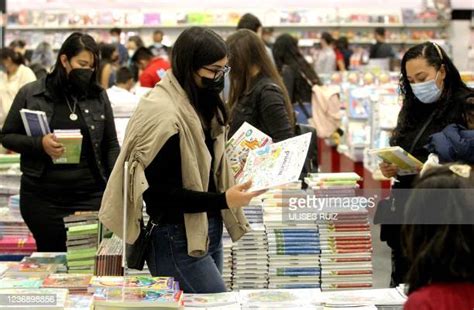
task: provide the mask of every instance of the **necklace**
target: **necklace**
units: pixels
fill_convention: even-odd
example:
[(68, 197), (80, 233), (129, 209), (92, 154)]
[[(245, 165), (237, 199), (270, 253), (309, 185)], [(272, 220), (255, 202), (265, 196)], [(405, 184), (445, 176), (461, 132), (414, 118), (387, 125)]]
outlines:
[(72, 109), (69, 103), (69, 100), (66, 99), (66, 102), (71, 113), (69, 116), (70, 120), (72, 121), (76, 121), (78, 119), (78, 115), (75, 113), (76, 107), (76, 103), (78, 102), (74, 102), (73, 107)]

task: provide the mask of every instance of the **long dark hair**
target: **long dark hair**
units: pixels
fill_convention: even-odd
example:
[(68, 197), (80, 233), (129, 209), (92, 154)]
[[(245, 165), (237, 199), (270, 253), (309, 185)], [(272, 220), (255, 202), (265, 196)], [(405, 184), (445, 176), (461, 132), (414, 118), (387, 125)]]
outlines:
[(295, 121), (293, 108), (287, 92), (282, 80), (279, 74), (268, 55), (263, 42), (254, 32), (246, 29), (241, 29), (230, 36), (227, 40), (230, 52), (229, 63), (232, 69), (230, 74), (231, 88), (229, 102), (232, 108), (238, 101), (240, 96), (251, 90), (255, 79), (252, 75), (252, 68), (256, 67), (260, 70), (259, 75), (270, 78), (280, 89), (283, 94), (286, 108), (290, 121), (294, 125)]
[(446, 125), (454, 121), (453, 118), (465, 117), (465, 107), (463, 102), (454, 98), (456, 94), (461, 90), (471, 91), (461, 79), (459, 72), (443, 49), (435, 43), (429, 42), (425, 42), (409, 49), (405, 54), (401, 62), (401, 74), (399, 84), (400, 93), (403, 98), (403, 105), (399, 115), (398, 123), (393, 133), (391, 140), (391, 145), (399, 145), (399, 139), (403, 136), (406, 131), (414, 128), (423, 121), (432, 110), (431, 105), (425, 105), (418, 100), (414, 94), (407, 76), (406, 65), (408, 61), (418, 58), (425, 58), (428, 64), (438, 70), (444, 65), (446, 72), (446, 76), (443, 82), (444, 85), (440, 100), (446, 104), (437, 105), (433, 123), (440, 123), (436, 120), (442, 120), (442, 123)]
[(93, 54), (94, 62), (94, 71), (91, 79), (91, 83), (88, 95), (91, 96), (97, 96), (103, 89), (98, 83), (97, 77), (100, 66), (99, 48), (96, 42), (90, 35), (82, 33), (76, 32), (70, 35), (63, 43), (58, 53), (57, 59), (52, 72), (48, 76), (48, 83), (54, 92), (61, 97), (64, 97), (65, 91), (68, 87), (68, 76), (66, 70), (62, 64), (60, 56), (65, 55), (70, 60), (83, 51), (88, 51)]
[[(214, 115), (217, 115), (219, 124), (223, 125), (227, 123), (228, 119), (226, 108), (217, 93), (207, 106), (199, 106), (199, 96), (200, 90), (195, 81), (194, 76), (197, 70), (205, 66), (220, 60), (227, 56), (227, 48), (224, 40), (211, 29), (199, 27), (192, 27), (183, 31), (177, 39), (174, 45), (172, 53), (172, 71), (179, 83), (186, 93), (191, 104), (199, 114), (203, 117), (204, 110), (211, 109)], [(208, 106), (214, 103), (214, 106)]]
[(306, 91), (311, 92), (311, 85), (308, 85), (308, 82), (314, 85), (322, 85), (322, 83), (314, 69), (306, 60), (298, 47), (298, 40), (289, 34), (281, 34), (276, 40), (273, 46), (273, 54), (276, 66), (281, 75), (284, 66), (288, 66), (295, 72), (301, 75), (302, 78), (298, 78), (296, 81), (294, 98), (299, 102), (302, 102), (306, 96), (302, 93)]
[(113, 44), (101, 43), (99, 46), (101, 63), (112, 62), (112, 57), (113, 53), (117, 50), (117, 46)]
[[(406, 279), (409, 286), (409, 294), (426, 285), (436, 282), (474, 282), (474, 223), (469, 225), (438, 225), (419, 224), (421, 219), (425, 220), (428, 214), (437, 213), (444, 219), (448, 217), (460, 223), (467, 217), (473, 218), (474, 212), (472, 201), (472, 192), (474, 188), (474, 175), (472, 171), (469, 177), (462, 177), (452, 172), (452, 164), (427, 171), (416, 183), (415, 188), (408, 202), (405, 216), (409, 225), (402, 226), (402, 244), (410, 264), (410, 268)], [(446, 194), (446, 191), (436, 195), (435, 189), (449, 189), (453, 194)]]
[(20, 65), (24, 65), (25, 63), (24, 58), (19, 52), (15, 52), (12, 48), (4, 48), (0, 49), (0, 59), (4, 60), (10, 58), (13, 63), (18, 66)]

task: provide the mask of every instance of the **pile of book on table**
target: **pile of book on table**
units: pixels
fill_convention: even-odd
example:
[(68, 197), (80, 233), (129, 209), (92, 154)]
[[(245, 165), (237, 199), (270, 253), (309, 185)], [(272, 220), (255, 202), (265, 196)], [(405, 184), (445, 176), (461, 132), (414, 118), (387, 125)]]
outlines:
[(19, 207), (19, 195), (9, 196), (8, 207), (0, 208), (0, 261), (19, 261), (25, 256), (27, 256), (36, 251), (36, 243), (24, 221), (20, 214)]
[(67, 230), (67, 259), (68, 273), (94, 274), (95, 260), (97, 252), (99, 236), (99, 229), (98, 212), (76, 212), (75, 214), (64, 218), (65, 225)]
[(232, 250), (233, 268), (233, 278), (232, 282), (234, 290), (257, 288), (268, 288), (268, 258), (267, 254), (268, 250), (267, 238), (264, 225), (253, 224), (251, 227), (251, 231), (244, 235), (238, 242), (234, 243)]
[(356, 173), (322, 173), (320, 174), (311, 174), (305, 181), (314, 195), (325, 200), (327, 213), (333, 215), (319, 218), (318, 223), (321, 242), (321, 267), (322, 271), (321, 286), (323, 290), (368, 288), (372, 287), (373, 279), (372, 252), (372, 242), (367, 207), (366, 198), (362, 196), (362, 203), (356, 193), (358, 186), (357, 182), (362, 179)]
[(266, 228), (268, 239), (269, 277), (269, 289), (306, 288), (319, 288), (321, 271), (320, 266), (320, 247), (319, 232), (316, 223), (309, 223), (291, 220), (288, 215), (290, 199), (300, 198), (305, 199), (306, 194), (301, 188), (301, 182), (297, 182), (268, 191), (264, 196), (264, 221)]
[(144, 308), (148, 309), (163, 308), (177, 308), (183, 305), (183, 293), (179, 288), (179, 283), (170, 277), (152, 277), (142, 276), (120, 277), (113, 277), (106, 276), (102, 277), (93, 277), (89, 286), (89, 292), (93, 293), (95, 310), (108, 309), (117, 309)]
[(102, 240), (97, 253), (95, 271), (95, 276), (122, 276), (124, 271), (122, 266), (123, 250), (123, 245), (122, 240), (115, 235), (114, 234), (111, 238), (107, 238)]
[(232, 241), (230, 236), (227, 231), (224, 228), (222, 241), (223, 247), (223, 265), (222, 276), (226, 286), (227, 290), (231, 290), (232, 288), (232, 271), (233, 267), (232, 252)]

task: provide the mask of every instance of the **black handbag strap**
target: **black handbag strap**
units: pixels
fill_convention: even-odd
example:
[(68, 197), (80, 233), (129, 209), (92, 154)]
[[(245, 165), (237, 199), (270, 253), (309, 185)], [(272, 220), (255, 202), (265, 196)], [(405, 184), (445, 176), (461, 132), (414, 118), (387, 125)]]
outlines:
[(409, 153), (411, 154), (424, 133), (432, 121), (436, 112), (437, 111), (434, 111), (427, 120), (424, 124), (422, 128), (420, 130), (417, 135), (414, 139), (410, 148), (408, 152)]

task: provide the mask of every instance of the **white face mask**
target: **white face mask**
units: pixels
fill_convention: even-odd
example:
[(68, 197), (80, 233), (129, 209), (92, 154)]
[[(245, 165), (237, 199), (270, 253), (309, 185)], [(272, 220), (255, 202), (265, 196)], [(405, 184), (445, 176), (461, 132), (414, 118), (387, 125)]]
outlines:
[(429, 104), (436, 102), (440, 97), (443, 89), (439, 89), (436, 83), (438, 77), (439, 71), (438, 71), (435, 78), (432, 80), (421, 83), (410, 83), (410, 85), (414, 94), (422, 103)]

